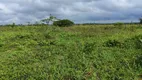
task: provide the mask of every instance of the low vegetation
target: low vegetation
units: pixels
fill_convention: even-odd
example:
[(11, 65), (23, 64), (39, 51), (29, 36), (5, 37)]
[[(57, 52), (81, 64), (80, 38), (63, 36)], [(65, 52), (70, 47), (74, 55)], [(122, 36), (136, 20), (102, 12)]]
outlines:
[[(75, 25), (71, 27), (67, 27), (47, 26), (28, 26), (22, 27), (18, 26), (12, 27), (0, 27), (0, 80), (137, 80), (141, 78), (142, 70), (142, 25), (125, 25), (120, 28), (119, 26), (111, 25)], [(133, 26), (133, 31), (131, 30), (131, 26)]]

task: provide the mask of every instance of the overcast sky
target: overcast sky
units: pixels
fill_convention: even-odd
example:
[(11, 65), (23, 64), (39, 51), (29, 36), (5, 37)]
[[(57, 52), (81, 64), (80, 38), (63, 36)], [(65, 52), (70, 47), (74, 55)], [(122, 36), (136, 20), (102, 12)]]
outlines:
[(138, 21), (139, 18), (142, 17), (142, 0), (0, 0), (0, 24), (14, 23), (12, 22), (14, 22), (18, 24), (29, 22), (33, 22), (38, 21), (45, 18), (48, 18), (50, 14), (57, 17), (57, 18), (64, 19), (70, 19), (77, 23), (92, 22), (108, 22), (127, 21), (129, 22), (134, 21)]

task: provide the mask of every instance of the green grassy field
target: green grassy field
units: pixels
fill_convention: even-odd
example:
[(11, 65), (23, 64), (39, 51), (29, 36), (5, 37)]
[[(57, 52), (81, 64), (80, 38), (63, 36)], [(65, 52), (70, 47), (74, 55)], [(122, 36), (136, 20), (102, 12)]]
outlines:
[(125, 25), (121, 26), (107, 25), (77, 25), (70, 27), (60, 27), (62, 28), (51, 26), (38, 26), (16, 27), (0, 27), (0, 80), (136, 80), (141, 77), (142, 71), (142, 25)]

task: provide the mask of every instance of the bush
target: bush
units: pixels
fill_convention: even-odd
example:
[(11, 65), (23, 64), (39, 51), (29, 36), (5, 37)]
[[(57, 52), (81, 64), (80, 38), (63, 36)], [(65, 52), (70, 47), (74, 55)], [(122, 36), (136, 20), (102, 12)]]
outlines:
[(137, 35), (139, 36), (136, 36), (132, 38), (125, 40), (124, 45), (125, 43), (125, 47), (129, 48), (142, 49), (142, 35)]
[(89, 54), (90, 52), (91, 54), (95, 46), (95, 43), (85, 43), (83, 50), (83, 52)]
[(4, 44), (1, 40), (0, 42), (0, 46), (1, 48)]
[(135, 42), (137, 50), (138, 49), (142, 49), (142, 37), (138, 36), (140, 37), (136, 37), (136, 41)]
[(119, 27), (123, 26), (125, 24), (121, 22), (116, 22), (118, 23), (114, 23), (114, 26)]
[(104, 45), (104, 46), (109, 47), (122, 47), (123, 45), (124, 44), (116, 40), (109, 40), (105, 42)]
[(62, 20), (56, 21), (52, 24), (55, 26), (64, 27), (66, 27), (74, 25), (74, 22), (71, 21), (67, 19)]

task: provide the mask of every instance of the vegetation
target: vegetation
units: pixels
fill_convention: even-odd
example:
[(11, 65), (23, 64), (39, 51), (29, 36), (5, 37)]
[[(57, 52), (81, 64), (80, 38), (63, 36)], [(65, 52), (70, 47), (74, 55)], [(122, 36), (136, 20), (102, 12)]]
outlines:
[(56, 21), (52, 24), (55, 26), (64, 27), (68, 27), (74, 25), (74, 22), (71, 21), (67, 19), (63, 19), (63, 20)]
[[(127, 24), (125, 28), (120, 28), (113, 25), (75, 25), (71, 27), (59, 27), (55, 26), (49, 27), (47, 25), (41, 26), (27, 26), (23, 27), (17, 26), (13, 27), (0, 27), (0, 80), (137, 80), (141, 78), (142, 70), (142, 27), (141, 25), (131, 25)], [(134, 30), (135, 31), (131, 31), (131, 26), (133, 26)]]
[(140, 18), (140, 24), (142, 24), (142, 18)]
[(50, 21), (53, 22), (57, 20), (60, 20), (58, 19), (54, 16), (53, 16), (50, 14), (49, 18), (48, 18), (41, 20), (41, 22), (45, 22), (47, 24), (51, 23), (50, 22)]
[(114, 22), (114, 26), (119, 27), (121, 28), (124, 24), (125, 23), (119, 22), (115, 23)]
[(15, 23), (13, 23), (12, 22), (11, 27), (15, 27)]

